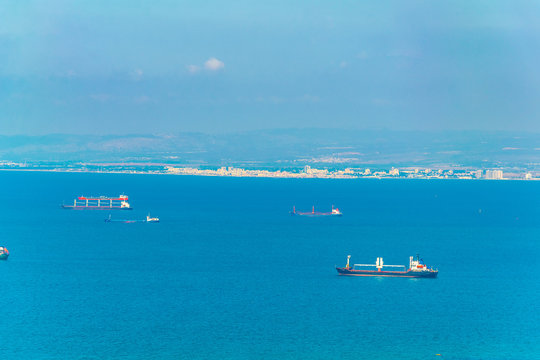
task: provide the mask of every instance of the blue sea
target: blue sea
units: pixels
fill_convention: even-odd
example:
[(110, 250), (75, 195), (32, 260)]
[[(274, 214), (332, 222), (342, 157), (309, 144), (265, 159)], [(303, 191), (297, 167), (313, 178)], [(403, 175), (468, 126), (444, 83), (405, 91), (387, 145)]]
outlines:
[[(0, 333), (1, 359), (439, 359), (540, 359), (540, 181), (390, 180), (363, 179), (347, 180), (231, 178), (155, 175), (12, 172), (0, 172), (0, 244), (10, 249), (10, 260), (1, 262)], [(339, 277), (334, 266), (343, 266), (349, 253), (354, 263), (373, 263), (382, 256), (386, 264), (408, 264), (408, 257), (417, 254), (439, 271), (438, 279)], [(128, 194), (134, 211), (78, 211), (59, 208), (81, 195), (115, 195)], [(290, 217), (289, 210), (310, 211), (312, 206), (327, 212), (334, 204), (344, 213), (343, 217)], [(161, 223), (107, 223), (103, 221), (110, 213), (113, 219), (144, 219), (148, 213), (161, 219)]]

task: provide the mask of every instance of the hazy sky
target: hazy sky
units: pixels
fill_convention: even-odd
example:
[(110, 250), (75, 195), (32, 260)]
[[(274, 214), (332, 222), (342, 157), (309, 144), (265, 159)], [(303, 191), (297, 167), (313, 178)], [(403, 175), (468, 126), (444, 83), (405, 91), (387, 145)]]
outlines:
[(288, 127), (314, 127), (429, 130), (460, 129), (540, 131), (540, 1), (335, 1), (158, 1), (58, 1), (0, 0), (0, 134), (91, 133), (161, 133), (185, 131), (215, 132)]

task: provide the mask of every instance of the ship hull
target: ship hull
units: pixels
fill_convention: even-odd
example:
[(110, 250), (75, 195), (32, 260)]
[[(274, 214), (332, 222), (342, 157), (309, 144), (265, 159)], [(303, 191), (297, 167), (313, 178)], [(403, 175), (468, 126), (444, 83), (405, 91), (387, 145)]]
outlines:
[(0, 254), (0, 260), (7, 260), (9, 256), (9, 254), (7, 254), (3, 253), (5, 254)]
[(111, 207), (107, 206), (81, 206), (65, 205), (60, 206), (64, 209), (79, 210), (131, 210), (134, 208), (130, 207), (129, 208), (116, 206)]
[(295, 212), (291, 212), (291, 215), (300, 216), (316, 217), (321, 216), (342, 216), (342, 214), (324, 213), (316, 213), (318, 212), (312, 213), (305, 213)]
[(367, 276), (390, 277), (396, 277), (419, 278), (436, 278), (438, 274), (438, 271), (384, 271), (362, 270), (356, 270), (344, 268), (336, 268), (339, 275), (350, 276)]

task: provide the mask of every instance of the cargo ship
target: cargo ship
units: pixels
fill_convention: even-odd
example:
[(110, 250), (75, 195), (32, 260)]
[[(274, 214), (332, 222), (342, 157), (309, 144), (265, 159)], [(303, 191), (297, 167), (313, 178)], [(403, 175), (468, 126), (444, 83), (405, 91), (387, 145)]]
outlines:
[(313, 205), (312, 210), (311, 212), (300, 212), (296, 211), (295, 207), (293, 205), (293, 210), (291, 211), (291, 215), (308, 216), (342, 216), (342, 214), (338, 208), (334, 208), (334, 206), (332, 206), (331, 212), (316, 212)]
[(7, 248), (3, 247), (0, 246), (0, 260), (7, 260), (9, 256), (9, 252)]
[[(355, 264), (350, 267), (350, 254), (347, 258), (347, 263), (345, 267), (335, 267), (339, 275), (352, 276), (371, 276), (394, 277), (425, 278), (436, 278), (438, 274), (438, 269), (433, 269), (424, 264), (423, 260), (417, 254), (416, 261), (412, 255), (409, 259), (409, 265), (408, 269), (405, 265), (384, 265), (383, 258), (378, 257), (375, 264)], [(401, 268), (404, 270), (389, 270), (384, 268)], [(377, 270), (365, 269), (370, 267), (375, 267)]]
[(67, 209), (82, 209), (105, 210), (115, 209), (124, 210), (131, 210), (132, 208), (128, 201), (128, 196), (123, 194), (116, 197), (108, 197), (104, 196), (96, 197), (88, 197), (82, 196), (78, 197), (73, 201), (73, 205), (62, 205), (62, 208)]

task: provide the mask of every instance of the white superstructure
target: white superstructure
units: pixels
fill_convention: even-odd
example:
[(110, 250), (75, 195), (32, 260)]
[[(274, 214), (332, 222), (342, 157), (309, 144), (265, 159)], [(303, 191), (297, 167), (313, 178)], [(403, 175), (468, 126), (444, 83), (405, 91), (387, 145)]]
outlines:
[(419, 259), (418, 254), (416, 259), (415, 261), (413, 256), (410, 256), (410, 261), (409, 270), (412, 271), (428, 271), (428, 270), (427, 266), (423, 263), (423, 260)]

